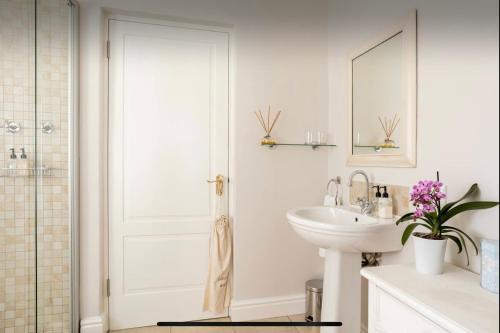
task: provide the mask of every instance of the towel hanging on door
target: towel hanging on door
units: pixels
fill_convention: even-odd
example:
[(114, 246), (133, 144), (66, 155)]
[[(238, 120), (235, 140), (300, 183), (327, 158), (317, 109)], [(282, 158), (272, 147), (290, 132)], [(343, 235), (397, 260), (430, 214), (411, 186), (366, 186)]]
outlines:
[(205, 290), (203, 310), (215, 313), (222, 313), (229, 307), (232, 291), (232, 233), (229, 219), (227, 215), (226, 198), (227, 191), (223, 191), (225, 180), (222, 176), (217, 176), (218, 180), (216, 194), (216, 219), (212, 228), (209, 249), (209, 260), (208, 275)]

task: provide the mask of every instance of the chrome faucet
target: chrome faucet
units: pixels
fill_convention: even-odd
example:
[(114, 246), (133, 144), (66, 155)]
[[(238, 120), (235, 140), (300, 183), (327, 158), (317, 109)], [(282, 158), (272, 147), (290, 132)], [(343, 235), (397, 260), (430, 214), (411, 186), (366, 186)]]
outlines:
[(355, 175), (361, 175), (365, 178), (366, 182), (366, 196), (363, 198), (358, 198), (356, 202), (356, 204), (360, 206), (361, 207), (361, 211), (362, 213), (367, 215), (371, 213), (373, 209), (373, 204), (370, 199), (370, 185), (368, 176), (365, 171), (359, 170), (355, 170), (357, 171), (352, 172), (349, 178), (348, 186), (352, 188), (352, 181)]

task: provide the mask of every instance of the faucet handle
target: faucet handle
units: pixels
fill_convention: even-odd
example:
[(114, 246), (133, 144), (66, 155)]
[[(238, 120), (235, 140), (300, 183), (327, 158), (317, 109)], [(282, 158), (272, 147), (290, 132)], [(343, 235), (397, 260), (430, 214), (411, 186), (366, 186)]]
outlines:
[(360, 205), (366, 204), (365, 203), (367, 200), (364, 198), (362, 198), (358, 197), (355, 202), (355, 204)]

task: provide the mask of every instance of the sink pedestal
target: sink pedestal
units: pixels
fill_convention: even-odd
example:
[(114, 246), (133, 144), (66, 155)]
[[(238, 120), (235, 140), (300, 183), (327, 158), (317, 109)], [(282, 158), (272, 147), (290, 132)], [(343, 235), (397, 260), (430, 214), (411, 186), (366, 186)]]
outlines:
[(322, 321), (340, 321), (344, 325), (340, 327), (321, 327), (321, 333), (361, 333), (361, 277), (360, 272), (363, 252), (389, 252), (398, 251), (402, 248), (401, 239), (402, 230), (400, 226), (396, 226), (394, 219), (381, 219), (363, 214), (357, 209), (346, 207), (332, 207), (318, 206), (291, 209), (287, 213), (287, 219), (297, 234), (310, 243), (315, 245), (324, 250), (325, 259), (322, 308)]
[(325, 252), (325, 259), (321, 321), (341, 321), (343, 325), (340, 327), (321, 327), (321, 333), (347, 333), (360, 332), (361, 314), (361, 277), (360, 272), (361, 268), (362, 254), (355, 252), (343, 252), (327, 249)]

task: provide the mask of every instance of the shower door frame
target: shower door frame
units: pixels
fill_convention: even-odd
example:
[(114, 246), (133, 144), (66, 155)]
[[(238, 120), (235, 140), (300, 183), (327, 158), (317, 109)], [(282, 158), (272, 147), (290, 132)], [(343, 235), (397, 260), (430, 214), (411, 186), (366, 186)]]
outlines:
[(79, 116), (79, 46), (79, 4), (74, 0), (68, 0), (68, 4), (70, 8), (69, 26), (70, 30), (69, 65), (69, 73), (68, 77), (69, 91), (68, 97), (69, 118), (70, 122), (69, 129), (69, 137), (70, 145), (69, 156), (70, 196), (70, 219), (71, 233), (70, 237), (71, 243), (71, 275), (70, 300), (71, 308), (70, 312), (71, 330), (74, 333), (79, 332), (80, 326), (80, 291), (79, 284), (80, 280), (79, 257), (80, 253), (79, 248), (79, 186)]
[[(70, 261), (70, 305), (70, 317), (69, 317), (71, 332), (75, 333), (79, 332), (80, 322), (80, 278), (79, 223), (79, 112), (79, 3), (75, 0), (67, 0), (67, 4), (69, 12), (68, 19), (68, 68), (68, 96), (67, 107), (69, 124), (68, 125), (68, 182), (69, 188), (68, 195), (69, 217)], [(37, 35), (36, 27), (38, 18), (38, 14), (36, 8), (38, 0), (34, 0), (35, 10), (35, 62), (37, 56), (36, 41)], [(35, 301), (35, 317), (38, 317), (38, 305)], [(35, 333), (39, 331), (38, 323), (35, 319)], [(35, 63), (35, 81), (37, 80), (38, 74)], [(35, 268), (35, 275), (39, 274), (37, 265)], [(38, 286), (35, 284), (35, 293), (38, 294)], [(39, 213), (36, 208), (35, 215), (36, 220)], [(35, 191), (38, 191), (38, 184), (35, 184)], [(35, 102), (35, 112), (39, 111)], [(35, 254), (38, 250), (39, 249), (35, 249)]]

